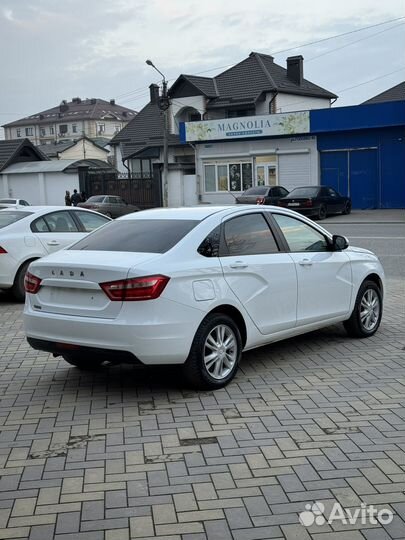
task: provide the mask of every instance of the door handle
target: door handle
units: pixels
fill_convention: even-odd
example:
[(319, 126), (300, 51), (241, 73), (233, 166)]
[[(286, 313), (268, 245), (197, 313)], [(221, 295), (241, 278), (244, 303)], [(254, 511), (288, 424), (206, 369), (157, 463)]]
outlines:
[(307, 258), (305, 258), (298, 262), (302, 266), (311, 266), (313, 264), (311, 260)]
[(61, 244), (55, 240), (51, 240), (53, 241), (49, 241), (48, 240), (47, 245), (52, 246), (57, 246)]
[(230, 268), (236, 269), (240, 268), (244, 268), (248, 267), (248, 264), (242, 261), (235, 261), (234, 263), (230, 264)]

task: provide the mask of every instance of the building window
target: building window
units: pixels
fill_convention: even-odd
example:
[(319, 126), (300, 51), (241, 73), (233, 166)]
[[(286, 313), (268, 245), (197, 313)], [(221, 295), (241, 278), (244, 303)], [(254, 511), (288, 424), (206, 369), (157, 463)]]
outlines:
[(16, 132), (17, 137), (21, 137), (21, 130), (22, 129), (18, 128), (17, 127)]
[(188, 121), (191, 122), (201, 121), (201, 114), (199, 113), (191, 113), (190, 112)]
[(32, 136), (33, 134), (33, 128), (31, 127), (27, 128), (25, 128), (25, 135), (28, 136)]
[(53, 135), (54, 135), (54, 128), (52, 125), (49, 129), (50, 134)]
[(60, 125), (59, 128), (59, 133), (60, 135), (64, 135), (68, 133), (68, 126), (66, 125)]
[(40, 134), (42, 137), (46, 136), (46, 129), (44, 128), (40, 128)]
[(253, 171), (251, 162), (244, 162), (240, 163), (230, 163), (208, 164), (204, 165), (205, 192), (240, 192), (252, 187), (253, 179)]
[(131, 174), (133, 178), (152, 178), (152, 164), (150, 159), (131, 159), (131, 168), (132, 174)]
[(98, 124), (97, 125), (97, 134), (99, 135), (105, 133), (105, 125), (104, 123), (100, 123)]
[(73, 133), (77, 133), (77, 124), (72, 124), (72, 131)]
[(114, 126), (115, 132), (116, 133), (118, 133), (121, 129), (121, 124), (117, 124)]
[(239, 110), (228, 110), (227, 113), (227, 117), (229, 118), (233, 118), (251, 116), (255, 116), (255, 109), (241, 109)]

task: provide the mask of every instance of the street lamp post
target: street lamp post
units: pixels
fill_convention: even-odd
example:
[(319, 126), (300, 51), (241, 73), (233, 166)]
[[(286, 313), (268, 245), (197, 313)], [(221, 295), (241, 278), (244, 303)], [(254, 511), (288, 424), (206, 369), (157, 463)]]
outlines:
[(164, 206), (168, 206), (168, 130), (169, 126), (168, 117), (168, 111), (170, 103), (167, 91), (167, 81), (164, 74), (156, 67), (150, 59), (146, 60), (146, 64), (152, 67), (161, 75), (163, 79), (162, 84), (162, 94), (159, 100), (159, 107), (163, 112), (164, 127), (163, 128), (163, 192)]

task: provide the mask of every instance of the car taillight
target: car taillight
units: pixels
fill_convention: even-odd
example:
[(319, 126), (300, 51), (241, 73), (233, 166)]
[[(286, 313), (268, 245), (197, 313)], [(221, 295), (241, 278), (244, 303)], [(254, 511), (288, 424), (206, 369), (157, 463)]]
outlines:
[(265, 202), (265, 198), (263, 197), (257, 197), (256, 202), (256, 204), (264, 204)]
[(136, 278), (131, 278), (123, 280), (119, 280), (110, 282), (100, 283), (100, 286), (112, 302), (113, 301), (137, 301), (155, 299), (159, 297), (169, 281), (169, 277), (161, 275), (154, 275), (152, 276), (148, 276)]
[(0, 245), (0, 254), (6, 254), (7, 252), (7, 250), (6, 250), (2, 247)]
[(27, 293), (36, 294), (40, 288), (42, 280), (29, 272), (28, 271), (25, 275), (24, 282), (24, 286), (25, 290)]
[(307, 199), (309, 200), (305, 201), (305, 206), (308, 207), (312, 207), (313, 203), (312, 199)]

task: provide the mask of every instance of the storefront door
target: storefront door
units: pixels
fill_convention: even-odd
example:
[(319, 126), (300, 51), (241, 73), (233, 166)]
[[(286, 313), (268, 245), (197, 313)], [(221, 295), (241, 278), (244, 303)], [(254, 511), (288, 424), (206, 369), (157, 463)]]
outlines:
[(277, 161), (276, 155), (268, 155), (266, 156), (260, 156), (256, 157), (256, 185), (269, 185), (273, 186), (277, 185)]
[(277, 167), (275, 163), (265, 164), (256, 164), (256, 185), (268, 185), (273, 186), (277, 185)]

